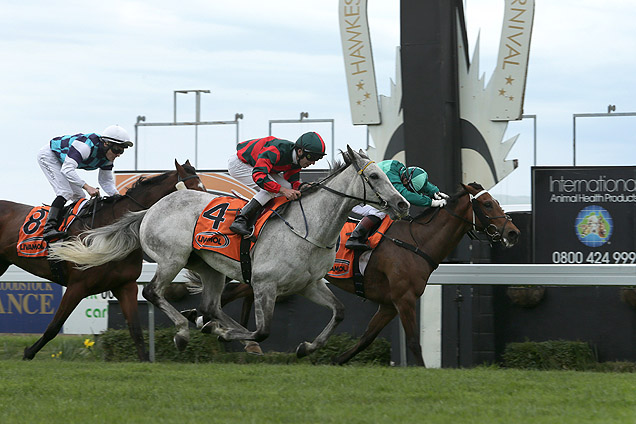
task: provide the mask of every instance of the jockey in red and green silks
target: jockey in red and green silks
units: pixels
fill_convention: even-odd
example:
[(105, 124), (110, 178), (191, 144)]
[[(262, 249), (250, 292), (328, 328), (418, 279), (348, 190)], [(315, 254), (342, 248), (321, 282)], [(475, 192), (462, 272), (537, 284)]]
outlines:
[(284, 196), (289, 200), (294, 200), (300, 197), (300, 170), (314, 164), (325, 155), (325, 144), (320, 135), (314, 132), (309, 132), (302, 135), (296, 142), (270, 137), (248, 140), (238, 144), (236, 154), (231, 155), (228, 161), (228, 171), (232, 177), (258, 192), (241, 211), (230, 228), (233, 232), (246, 236), (250, 235), (257, 217), (265, 204), (275, 196)]
[[(413, 205), (425, 207), (443, 207), (446, 203), (447, 195), (441, 192), (438, 187), (428, 181), (428, 173), (420, 167), (407, 167), (398, 160), (385, 160), (376, 164), (385, 173), (398, 192)], [(369, 205), (356, 205), (352, 211), (364, 217), (353, 231), (345, 246), (350, 249), (359, 250), (368, 250), (367, 239), (379, 225), (386, 215)]]

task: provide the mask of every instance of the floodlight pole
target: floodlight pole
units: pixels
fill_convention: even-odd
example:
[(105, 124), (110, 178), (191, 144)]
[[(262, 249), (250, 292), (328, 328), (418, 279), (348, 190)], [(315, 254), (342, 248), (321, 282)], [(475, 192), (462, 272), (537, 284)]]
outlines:
[(608, 117), (629, 116), (633, 117), (636, 116), (636, 112), (612, 113), (616, 108), (615, 105), (608, 105), (608, 113), (589, 113), (573, 114), (573, 166), (576, 166), (576, 118), (593, 117)]
[(300, 119), (296, 120), (269, 120), (269, 129), (268, 133), (271, 137), (272, 133), (272, 124), (287, 123), (331, 123), (331, 149), (332, 161), (335, 161), (335, 140), (334, 119), (305, 119), (309, 116), (308, 112), (300, 112)]

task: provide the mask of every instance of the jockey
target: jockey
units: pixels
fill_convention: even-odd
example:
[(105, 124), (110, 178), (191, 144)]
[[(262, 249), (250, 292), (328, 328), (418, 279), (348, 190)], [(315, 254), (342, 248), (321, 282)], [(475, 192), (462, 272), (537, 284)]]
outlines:
[(252, 234), (254, 224), (264, 205), (271, 199), (278, 196), (284, 196), (289, 200), (294, 200), (300, 197), (300, 170), (314, 164), (325, 155), (325, 144), (320, 135), (315, 132), (309, 132), (300, 136), (295, 143), (270, 136), (264, 138), (248, 140), (238, 144), (237, 149), (237, 154), (233, 154), (228, 161), (228, 170), (230, 175), (246, 185), (256, 190), (256, 194), (240, 211), (230, 229), (235, 233), (247, 236)]
[[(387, 176), (392, 184), (403, 197), (413, 205), (425, 207), (444, 207), (449, 196), (443, 193), (434, 185), (428, 181), (428, 173), (418, 166), (407, 167), (397, 160), (386, 160), (377, 164)], [(355, 250), (368, 250), (371, 248), (366, 244), (369, 236), (379, 225), (386, 215), (369, 205), (357, 205), (351, 210), (363, 217), (352, 233), (344, 247)]]
[(66, 233), (58, 230), (63, 208), (67, 200), (78, 200), (84, 196), (84, 190), (92, 197), (99, 195), (99, 189), (91, 186), (78, 175), (76, 169), (92, 170), (99, 169), (98, 180), (99, 184), (109, 196), (118, 195), (112, 170), (114, 160), (122, 154), (125, 149), (133, 145), (127, 132), (121, 127), (117, 125), (111, 125), (100, 134), (93, 133), (69, 135), (54, 138), (38, 152), (37, 157), (38, 162), (44, 174), (55, 191), (56, 197), (51, 205), (47, 221), (44, 228), (44, 239), (48, 241), (64, 237)]

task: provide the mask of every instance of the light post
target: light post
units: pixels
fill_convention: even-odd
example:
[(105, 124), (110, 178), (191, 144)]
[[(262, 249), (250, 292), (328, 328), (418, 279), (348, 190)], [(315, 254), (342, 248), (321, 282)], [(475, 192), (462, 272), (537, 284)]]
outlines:
[(307, 119), (309, 116), (308, 112), (301, 112), (299, 120), (269, 120), (269, 135), (272, 136), (272, 124), (285, 123), (331, 123), (331, 151), (332, 161), (335, 161), (335, 140), (334, 119)]
[(610, 117), (629, 116), (633, 117), (636, 116), (636, 112), (613, 113), (616, 109), (616, 105), (608, 105), (608, 113), (589, 113), (573, 114), (573, 166), (576, 166), (576, 118), (593, 117)]

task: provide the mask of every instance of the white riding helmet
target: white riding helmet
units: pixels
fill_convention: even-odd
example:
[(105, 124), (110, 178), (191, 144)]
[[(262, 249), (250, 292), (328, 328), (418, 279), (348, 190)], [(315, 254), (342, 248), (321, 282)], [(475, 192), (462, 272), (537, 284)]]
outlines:
[(129, 135), (126, 130), (121, 127), (117, 125), (112, 125), (104, 129), (104, 130), (101, 134), (101, 138), (109, 142), (121, 145), (125, 147), (132, 147), (133, 145)]

